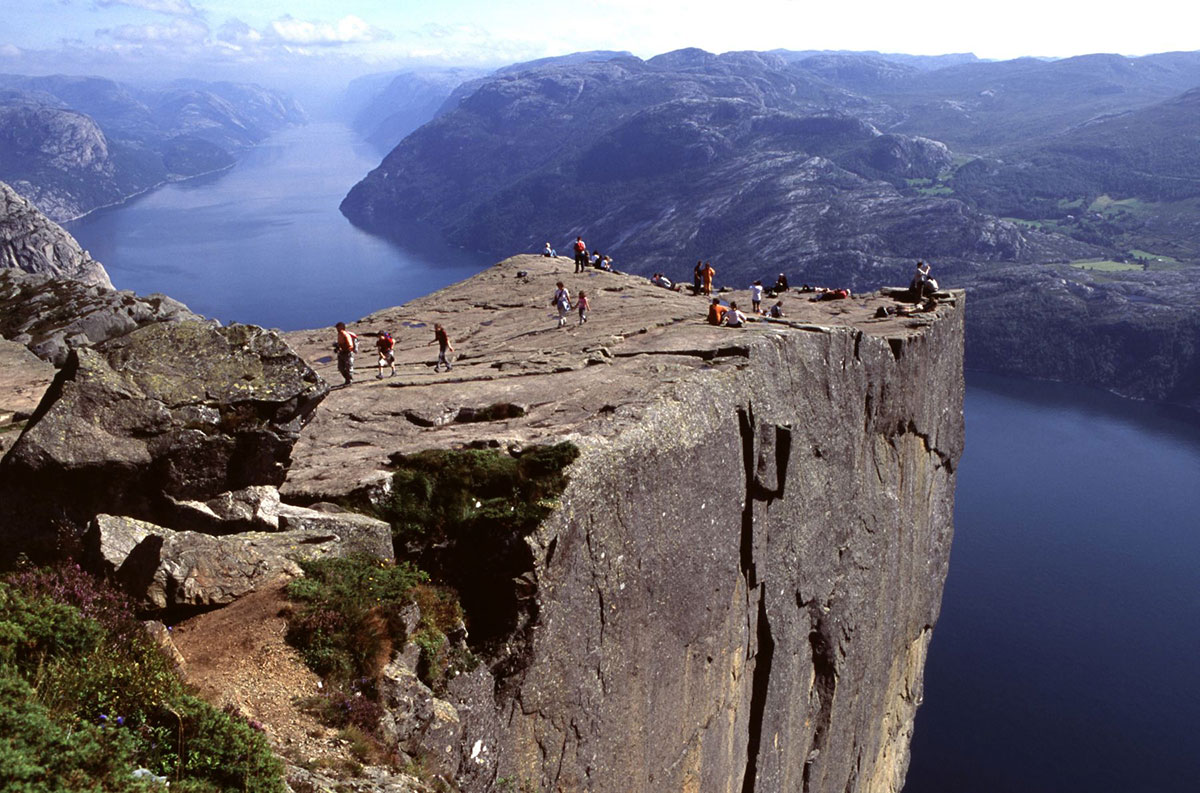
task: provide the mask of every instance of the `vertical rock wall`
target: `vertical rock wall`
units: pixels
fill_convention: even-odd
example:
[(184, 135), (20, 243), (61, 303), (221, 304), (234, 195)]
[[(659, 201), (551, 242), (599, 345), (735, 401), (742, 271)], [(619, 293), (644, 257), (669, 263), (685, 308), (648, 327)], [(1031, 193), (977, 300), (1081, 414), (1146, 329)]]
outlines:
[(962, 305), (958, 311), (918, 332), (873, 337), (853, 328), (822, 328), (754, 339), (743, 362), (696, 372), (665, 389), (623, 433), (578, 439), (584, 449), (558, 511), (536, 534), (539, 620), (521, 678), (502, 699), (498, 776), (543, 790), (756, 792), (795, 791), (896, 791), (902, 786), (925, 655), (939, 606), (951, 545), (955, 467), (963, 446)]

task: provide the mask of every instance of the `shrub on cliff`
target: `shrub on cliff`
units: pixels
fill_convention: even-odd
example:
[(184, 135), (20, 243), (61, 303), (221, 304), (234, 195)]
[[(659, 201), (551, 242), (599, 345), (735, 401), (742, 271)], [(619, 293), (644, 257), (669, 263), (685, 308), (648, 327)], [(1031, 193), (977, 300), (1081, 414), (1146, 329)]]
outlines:
[(12, 781), (12, 790), (32, 793), (55, 791), (135, 791), (162, 789), (155, 783), (137, 780), (131, 775), (138, 766), (171, 780), (173, 789), (194, 793), (221, 793), (245, 790), (282, 792), (282, 766), (271, 752), (263, 736), (244, 723), (187, 694), (174, 668), (141, 626), (127, 600), (73, 566), (17, 573), (0, 583), (0, 778)]
[(370, 556), (356, 554), (345, 558), (323, 559), (300, 563), (306, 577), (291, 582), (287, 588), (288, 597), (301, 605), (288, 618), (288, 641), (299, 649), (307, 665), (317, 673), (338, 683), (347, 684), (359, 677), (373, 677), (388, 661), (393, 648), (403, 643), (406, 636), (400, 609), (413, 601), (412, 588), (428, 578), (423, 572), (405, 562), (392, 564)]

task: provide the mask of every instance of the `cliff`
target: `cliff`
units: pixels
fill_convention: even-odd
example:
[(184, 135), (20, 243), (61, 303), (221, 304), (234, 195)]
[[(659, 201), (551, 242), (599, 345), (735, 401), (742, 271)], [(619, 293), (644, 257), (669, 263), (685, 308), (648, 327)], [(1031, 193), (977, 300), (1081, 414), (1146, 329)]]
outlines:
[[(544, 791), (896, 791), (902, 785), (926, 650), (938, 610), (950, 549), (955, 468), (962, 449), (962, 293), (955, 293), (930, 314), (875, 319), (876, 308), (898, 304), (881, 295), (813, 304), (795, 294), (784, 298), (787, 320), (732, 329), (704, 324), (705, 300), (653, 287), (641, 278), (593, 271), (576, 276), (566, 259), (510, 258), (471, 280), (352, 325), (361, 333), (387, 328), (397, 336), (398, 376), (374, 380), (374, 355), (360, 352), (360, 384), (332, 390), (296, 444), (283, 498), (295, 502), (341, 500), (394, 510), (408, 492), (392, 492), (393, 477), (415, 453), (487, 448), (518, 459), (531, 449), (566, 440), (579, 451), (559, 496), (543, 501), (545, 519), (511, 537), (446, 532), (433, 547), (404, 539), (463, 596), (472, 647), (487, 664), (450, 682), (447, 697), (456, 711), (454, 731), (433, 760), (466, 791), (525, 784)], [(589, 293), (593, 312), (587, 325), (558, 329), (547, 305), (558, 279)], [(289, 342), (320, 372), (334, 380), (330, 330), (290, 333)], [(452, 372), (432, 373), (432, 322), (444, 323), (457, 352)], [(463, 481), (465, 513), (483, 507), (485, 480)]]
[(67, 232), (40, 212), (7, 184), (0, 182), (0, 268), (11, 268), (30, 273), (41, 273), (60, 278), (72, 278), (91, 285), (112, 288), (112, 284), (102, 265), (91, 258)]

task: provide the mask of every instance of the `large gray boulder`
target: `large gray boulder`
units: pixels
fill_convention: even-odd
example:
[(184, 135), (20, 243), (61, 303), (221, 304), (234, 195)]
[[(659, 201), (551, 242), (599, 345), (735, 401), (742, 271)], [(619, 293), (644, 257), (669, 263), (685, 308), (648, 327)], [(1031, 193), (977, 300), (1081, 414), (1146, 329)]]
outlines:
[(365, 552), (386, 559), (392, 559), (390, 527), (383, 521), (327, 522), (322, 529), (302, 529), (280, 532), (247, 532), (220, 537), (189, 531), (179, 532), (132, 518), (98, 514), (84, 538), (85, 552), (91, 566), (113, 578), (143, 603), (161, 610), (225, 605), (280, 578), (301, 576), (300, 561)]
[(177, 526), (178, 501), (207, 501), (223, 493), (257, 485), (278, 485), (283, 481), (300, 428), (329, 389), (276, 333), (243, 324), (220, 328), (202, 321), (151, 324), (95, 348), (74, 349), (18, 441), (0, 463), (0, 507), (7, 516), (2, 529), (9, 537), (4, 556), (23, 550), (40, 559), (76, 552), (81, 531), (95, 515), (107, 512)]

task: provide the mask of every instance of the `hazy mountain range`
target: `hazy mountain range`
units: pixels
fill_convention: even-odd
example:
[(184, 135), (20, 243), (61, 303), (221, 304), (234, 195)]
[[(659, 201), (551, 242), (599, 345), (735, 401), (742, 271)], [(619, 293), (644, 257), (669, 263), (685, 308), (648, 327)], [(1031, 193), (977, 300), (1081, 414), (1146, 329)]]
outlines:
[(140, 88), (97, 77), (0, 75), (0, 176), (52, 218), (61, 222), (126, 198), (168, 180), (184, 178), (231, 166), (237, 153), (284, 126), (305, 121), (305, 113), (288, 96), (253, 85), (180, 81), (159, 89)]

